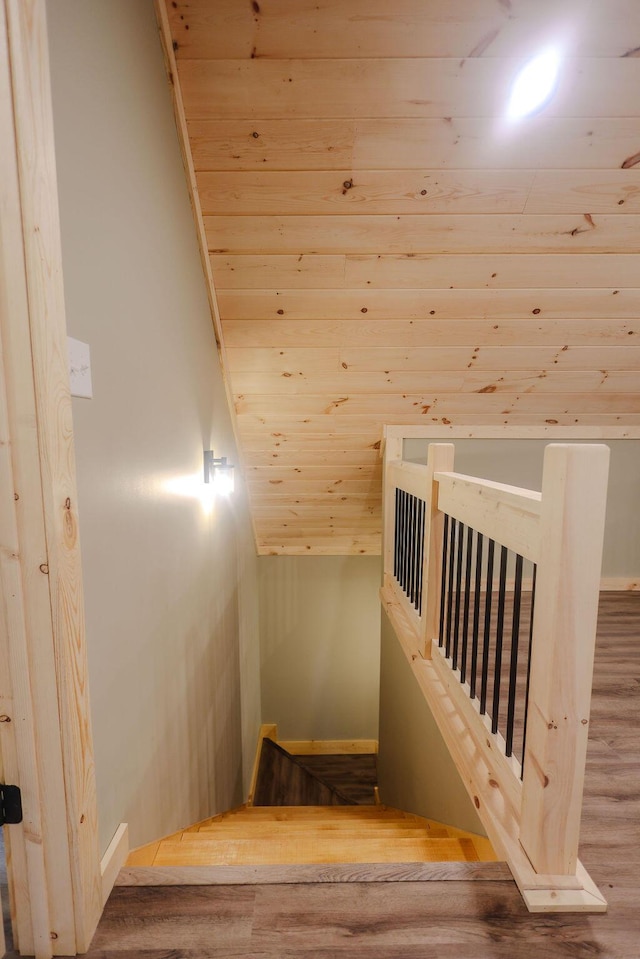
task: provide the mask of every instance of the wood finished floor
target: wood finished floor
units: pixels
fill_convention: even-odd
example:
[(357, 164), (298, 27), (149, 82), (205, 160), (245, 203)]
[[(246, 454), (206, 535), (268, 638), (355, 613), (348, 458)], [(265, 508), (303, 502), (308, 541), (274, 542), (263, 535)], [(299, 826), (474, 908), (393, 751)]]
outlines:
[(487, 959), (640, 959), (640, 594), (604, 594), (602, 598), (580, 857), (610, 903), (607, 915), (532, 915), (527, 912), (514, 884), (500, 882), (452, 882), (230, 887), (122, 887), (113, 891), (86, 959), (277, 959)]

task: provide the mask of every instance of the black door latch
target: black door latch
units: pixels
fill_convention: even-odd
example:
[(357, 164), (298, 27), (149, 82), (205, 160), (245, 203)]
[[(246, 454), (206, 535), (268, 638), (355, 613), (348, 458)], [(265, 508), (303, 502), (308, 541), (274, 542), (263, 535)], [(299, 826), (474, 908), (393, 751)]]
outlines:
[(22, 822), (23, 818), (20, 788), (14, 785), (0, 784), (0, 825), (11, 824), (17, 824)]

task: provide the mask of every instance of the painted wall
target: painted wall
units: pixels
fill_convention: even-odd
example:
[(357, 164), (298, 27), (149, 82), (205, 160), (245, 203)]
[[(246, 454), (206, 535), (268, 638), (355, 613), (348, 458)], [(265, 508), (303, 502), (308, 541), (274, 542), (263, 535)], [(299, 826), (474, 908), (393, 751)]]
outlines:
[(262, 700), (264, 722), (278, 723), (278, 736), (283, 739), (324, 739), (377, 738), (379, 670), (379, 600), (380, 562), (378, 557), (274, 557), (259, 558), (260, 586)]
[[(603, 578), (617, 578), (624, 580), (640, 579), (640, 442), (632, 440), (606, 440), (611, 452), (602, 572)], [(512, 485), (540, 490), (544, 450), (549, 440), (508, 439), (504, 440), (470, 440), (455, 440), (456, 456), (456, 471)], [(415, 462), (426, 462), (427, 440), (405, 440), (404, 457)]]
[(69, 335), (90, 343), (94, 399), (74, 399), (82, 546), (101, 843), (103, 850), (121, 821), (128, 821), (134, 846), (241, 802), (248, 784), (260, 717), (256, 557), (242, 482), (232, 500), (212, 502), (203, 496), (202, 453), (207, 446), (233, 459), (235, 450), (155, 18), (151, 0), (58, 0), (48, 5), (54, 111)]
[(380, 722), (378, 765), (378, 777), (380, 797), (383, 803), (477, 833), (486, 834), (436, 724), (432, 714), (387, 616), (383, 610), (382, 615), (381, 644)]

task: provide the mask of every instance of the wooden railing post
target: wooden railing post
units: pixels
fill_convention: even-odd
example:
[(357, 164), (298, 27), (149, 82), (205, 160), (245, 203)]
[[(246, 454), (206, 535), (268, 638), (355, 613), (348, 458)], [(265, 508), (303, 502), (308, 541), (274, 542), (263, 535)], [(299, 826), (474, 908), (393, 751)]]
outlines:
[(431, 641), (438, 636), (439, 626), (444, 517), (438, 508), (437, 484), (433, 478), (435, 472), (453, 472), (455, 448), (453, 444), (430, 444), (428, 448), (425, 516), (422, 607), (423, 613), (422, 653), (425, 658), (431, 658)]
[(542, 487), (541, 550), (537, 576), (520, 836), (521, 843), (536, 872), (550, 875), (575, 875), (589, 720), (609, 456), (609, 448), (603, 445), (551, 445), (545, 451)]

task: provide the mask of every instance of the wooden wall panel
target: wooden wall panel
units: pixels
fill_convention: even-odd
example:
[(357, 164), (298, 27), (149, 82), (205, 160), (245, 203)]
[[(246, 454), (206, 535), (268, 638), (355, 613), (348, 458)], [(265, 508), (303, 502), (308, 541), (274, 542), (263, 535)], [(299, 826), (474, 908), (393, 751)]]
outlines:
[(208, 0), (185, 0), (171, 4), (171, 24), (179, 59), (315, 58), (452, 57), (531, 56), (554, 35), (561, 35), (574, 55), (594, 57), (620, 57), (634, 47), (633, 38), (640, 38), (640, 12), (633, 0), (600, 0), (589, 5), (589, 17), (580, 16), (582, 5), (574, 0), (513, 0), (507, 5), (488, 0), (464, 0), (463, 4), (428, 3), (423, 0), (400, 0), (390, 6), (388, 0), (352, 0), (348, 3), (326, 0), (276, 0), (256, 6), (231, 0), (218, 0), (214, 16)]
[(539, 318), (532, 318), (530, 309), (523, 319), (504, 319), (497, 314), (488, 325), (486, 318), (470, 319), (433, 318), (421, 319), (378, 319), (366, 317), (345, 320), (289, 319), (228, 320), (224, 325), (224, 335), (229, 348), (267, 348), (276, 336), (283, 347), (322, 348), (358, 346), (364, 342), (371, 347), (394, 347), (399, 341), (408, 346), (465, 346), (488, 345), (500, 346), (581, 345), (607, 346), (638, 343), (630, 338), (640, 336), (640, 319), (549, 319), (541, 313)]
[(471, 213), (584, 214), (640, 213), (640, 170), (588, 171), (474, 170), (470, 171), (359, 171), (356, 176), (346, 167), (342, 170), (305, 172), (276, 171), (202, 172), (198, 178), (200, 201), (204, 215), (312, 215), (352, 213), (378, 214)]
[[(376, 461), (383, 423), (491, 428), (565, 426), (574, 436), (587, 427), (636, 431), (640, 425), (640, 287), (638, 263), (640, 248), (640, 4), (629, 0), (519, 0), (467, 0), (447, 5), (440, 0), (272, 0), (253, 4), (240, 0), (180, 0), (167, 6), (206, 243), (221, 316), (224, 351), (248, 476), (259, 549), (269, 552), (347, 552), (377, 549), (379, 522)], [(510, 84), (519, 67), (553, 36), (560, 40), (565, 56), (555, 97), (539, 115), (514, 124), (503, 117)]]
[(640, 252), (640, 217), (632, 215), (592, 215), (587, 212), (580, 215), (412, 215), (390, 216), (363, 215), (305, 216), (203, 216), (209, 252), (258, 254), (267, 247), (275, 253), (308, 253), (331, 254), (342, 252), (372, 254), (381, 248), (387, 253), (472, 253), (476, 250), (499, 253), (548, 253), (589, 252), (602, 254)]
[(413, 119), (409, 118), (319, 119), (247, 119), (243, 116), (233, 120), (189, 120), (187, 125), (196, 171), (256, 170), (342, 170), (345, 166), (353, 170), (509, 169), (617, 169), (634, 158), (640, 149), (636, 117), (614, 118), (599, 116), (593, 111), (584, 118), (540, 116), (524, 120), (515, 127), (500, 126), (491, 118), (453, 116)]
[(353, 290), (337, 291), (316, 291), (312, 294), (287, 291), (247, 291), (219, 294), (218, 301), (226, 320), (276, 320), (281, 317), (291, 320), (313, 320), (358, 319), (365, 322), (400, 319), (425, 319), (435, 317), (442, 321), (464, 318), (477, 318), (499, 320), (536, 318), (540, 321), (554, 319), (622, 317), (633, 319), (640, 311), (640, 289), (536, 290), (462, 290), (415, 291), (394, 289), (371, 291)]
[(634, 287), (638, 281), (638, 259), (636, 254), (610, 254), (605, 257), (595, 254), (475, 254), (370, 255), (210, 255), (216, 288), (219, 292), (227, 290), (293, 290), (388, 289), (441, 289), (585, 289)]
[[(508, 91), (524, 61), (510, 57), (462, 60), (430, 58), (394, 58), (326, 60), (300, 59), (271, 60), (258, 58), (243, 60), (184, 59), (180, 63), (179, 72), (186, 115), (191, 119), (278, 118), (363, 118), (444, 117), (449, 116), (498, 117), (504, 113)], [(552, 117), (633, 117), (637, 110), (637, 91), (640, 80), (640, 59), (632, 57), (604, 59), (565, 59), (556, 95), (544, 111)]]

